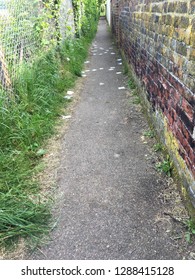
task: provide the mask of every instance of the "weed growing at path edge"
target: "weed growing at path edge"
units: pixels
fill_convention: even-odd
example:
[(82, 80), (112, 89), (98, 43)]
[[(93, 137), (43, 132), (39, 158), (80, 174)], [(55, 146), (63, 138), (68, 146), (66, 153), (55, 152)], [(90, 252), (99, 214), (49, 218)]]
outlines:
[(163, 172), (169, 176), (169, 178), (172, 174), (173, 166), (173, 162), (171, 161), (169, 156), (167, 154), (167, 156), (166, 160), (162, 160), (164, 161), (158, 163), (157, 165), (156, 163), (156, 167), (158, 171)]
[(185, 234), (186, 239), (190, 244), (192, 235), (195, 235), (195, 222), (190, 219), (190, 221), (189, 219), (186, 223), (187, 229), (186, 236)]
[(87, 54), (87, 50), (93, 36), (86, 38), (82, 38), (68, 41), (60, 46), (47, 52), (31, 63), (23, 63), (18, 70), (20, 74), (18, 79), (14, 81), (13, 85), (15, 96), (13, 100), (6, 100), (6, 95), (2, 91), (0, 94), (0, 129), (1, 133), (0, 144), (0, 218), (0, 245), (10, 244), (18, 239), (18, 237), (28, 237), (33, 241), (38, 242), (40, 235), (49, 232), (50, 209), (51, 201), (42, 194), (39, 194), (39, 185), (34, 178), (39, 168), (39, 160), (46, 152), (44, 148), (44, 143), (54, 132), (54, 125), (63, 108), (67, 106), (68, 101), (64, 98), (65, 92), (73, 86), (77, 76), (81, 76), (82, 67)]

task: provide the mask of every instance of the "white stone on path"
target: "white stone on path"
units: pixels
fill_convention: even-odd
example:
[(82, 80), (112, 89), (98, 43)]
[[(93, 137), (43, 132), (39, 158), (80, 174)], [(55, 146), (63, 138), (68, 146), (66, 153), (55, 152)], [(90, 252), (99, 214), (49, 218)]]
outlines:
[(67, 91), (67, 95), (73, 95), (75, 93), (72, 91)]
[(73, 99), (72, 98), (72, 96), (64, 96), (64, 99), (69, 100)]
[(71, 117), (71, 115), (68, 115), (66, 116), (63, 115), (61, 116), (63, 120), (70, 119)]

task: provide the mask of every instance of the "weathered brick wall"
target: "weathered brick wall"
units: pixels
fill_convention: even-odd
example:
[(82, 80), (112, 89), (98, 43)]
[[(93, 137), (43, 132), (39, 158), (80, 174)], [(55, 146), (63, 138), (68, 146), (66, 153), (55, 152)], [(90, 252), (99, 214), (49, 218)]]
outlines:
[(118, 44), (119, 37), (119, 33), (118, 35), (119, 29), (119, 4), (120, 0), (112, 0), (111, 3), (111, 22), (112, 30), (115, 35), (115, 37)]
[[(127, 59), (133, 67), (137, 76), (138, 76), (145, 88), (147, 97), (152, 107), (155, 116), (160, 115), (164, 124), (164, 130), (168, 130), (164, 134), (167, 145), (172, 146), (172, 150), (179, 165), (183, 173), (186, 166), (189, 172), (188, 177), (191, 176), (191, 192), (195, 191), (195, 187), (192, 186), (195, 178), (195, 0), (113, 0), (111, 5), (115, 8), (112, 11), (112, 21), (113, 30), (121, 47), (124, 51)], [(120, 20), (115, 21), (117, 9)]]

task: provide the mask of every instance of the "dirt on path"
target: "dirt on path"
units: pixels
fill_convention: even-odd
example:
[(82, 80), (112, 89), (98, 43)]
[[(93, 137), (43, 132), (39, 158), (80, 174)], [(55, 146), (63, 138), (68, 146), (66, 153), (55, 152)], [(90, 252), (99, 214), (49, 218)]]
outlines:
[(51, 234), (51, 239), (49, 243), (26, 257), (30, 259), (78, 260), (93, 259), (141, 259), (146, 260), (151, 259), (162, 260), (192, 259), (195, 254), (194, 246), (187, 243), (185, 239), (185, 229), (180, 221), (186, 217), (186, 211), (181, 201), (175, 185), (172, 180), (158, 173), (155, 168), (156, 156), (152, 150), (153, 140), (144, 136), (144, 132), (150, 130), (139, 105), (133, 104), (133, 98), (127, 87), (127, 79), (123, 73), (122, 60), (115, 47), (105, 21), (100, 19), (98, 32), (91, 48), (91, 53), (83, 74), (84, 83), (80, 97), (70, 120), (66, 119), (70, 124), (61, 141), (60, 164), (57, 174), (58, 197), (55, 203), (54, 214), (58, 222), (56, 227)]

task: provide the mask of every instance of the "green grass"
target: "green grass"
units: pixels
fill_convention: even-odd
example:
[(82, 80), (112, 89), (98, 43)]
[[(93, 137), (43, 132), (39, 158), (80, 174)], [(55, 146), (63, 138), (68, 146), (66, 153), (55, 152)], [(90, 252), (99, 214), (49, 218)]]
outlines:
[(191, 220), (186, 221), (186, 225), (187, 229), (186, 235), (185, 235), (187, 242), (191, 243), (192, 239), (192, 236), (195, 236), (195, 221), (194, 221), (190, 219)]
[(163, 151), (163, 145), (161, 143), (157, 143), (155, 144), (154, 144), (153, 148), (155, 152)]
[(87, 55), (89, 45), (94, 35), (94, 33), (85, 38), (82, 38), (68, 41), (57, 48), (49, 51), (41, 55), (31, 63), (23, 63), (18, 70), (19, 72), (19, 78), (13, 82), (15, 99), (11, 100), (6, 100), (6, 92), (0, 91), (0, 129), (1, 133), (0, 146), (0, 245), (4, 246), (13, 242), (15, 243), (19, 237), (24, 237), (37, 242), (42, 235), (48, 233), (51, 220), (50, 209), (51, 202), (49, 197), (44, 197), (40, 192), (39, 183), (33, 179), (37, 172), (41, 158), (46, 152), (44, 147), (48, 138), (55, 133), (54, 129), (55, 125), (62, 111), (69, 103), (64, 97), (67, 90), (74, 86), (76, 78), (81, 75), (82, 67)]
[(154, 138), (155, 136), (155, 131), (153, 130), (147, 130), (149, 131), (145, 131), (143, 135), (150, 138)]
[(170, 159), (170, 157), (168, 154), (166, 160), (162, 160), (164, 161), (158, 163), (156, 166), (157, 170), (161, 172), (163, 172), (170, 177), (172, 175), (173, 167), (173, 163)]
[(133, 100), (133, 104), (137, 104), (135, 105), (141, 104), (141, 100), (139, 96), (135, 96)]
[(128, 86), (131, 90), (135, 90), (137, 87), (135, 82), (133, 78), (131, 77), (128, 82)]

